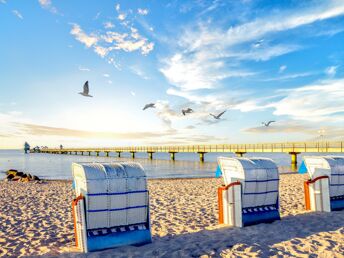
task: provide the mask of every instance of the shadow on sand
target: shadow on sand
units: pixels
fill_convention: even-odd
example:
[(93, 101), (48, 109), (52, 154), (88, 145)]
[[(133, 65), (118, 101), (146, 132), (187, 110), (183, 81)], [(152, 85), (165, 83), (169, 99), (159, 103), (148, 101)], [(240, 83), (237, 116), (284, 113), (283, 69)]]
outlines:
[[(284, 241), (291, 241), (293, 245), (297, 245), (301, 243), (300, 239), (304, 239), (310, 236), (323, 232), (335, 231), (340, 229), (342, 234), (344, 233), (343, 223), (344, 219), (344, 211), (338, 211), (329, 213), (306, 213), (293, 216), (283, 217), (281, 221), (276, 221), (270, 224), (260, 224), (243, 228), (236, 228), (221, 226), (216, 227), (210, 230), (204, 230), (197, 232), (178, 235), (159, 237), (153, 237), (153, 243), (139, 247), (128, 246), (100, 252), (90, 253), (86, 255), (78, 253), (66, 253), (62, 255), (65, 257), (163, 257), (198, 257), (202, 255), (208, 255), (212, 257), (219, 257), (222, 251), (227, 250), (238, 244), (236, 251), (240, 251), (240, 245), (244, 249), (248, 248), (260, 257), (266, 257), (274, 255), (281, 255), (281, 251), (273, 246)], [(285, 253), (282, 255), (292, 256), (292, 254)], [(299, 254), (302, 255), (302, 251), (298, 250)]]

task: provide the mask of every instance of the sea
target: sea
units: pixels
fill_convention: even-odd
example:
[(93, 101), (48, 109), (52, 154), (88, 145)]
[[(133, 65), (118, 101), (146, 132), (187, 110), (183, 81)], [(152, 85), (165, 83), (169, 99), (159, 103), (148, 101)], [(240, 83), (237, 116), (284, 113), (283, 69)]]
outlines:
[[(72, 179), (72, 175), (71, 166), (73, 162), (79, 163), (88, 162), (99, 162), (103, 163), (123, 161), (138, 162), (144, 167), (146, 174), (148, 178), (208, 178), (215, 177), (215, 173), (217, 166), (217, 158), (221, 156), (230, 157), (234, 157), (234, 153), (206, 153), (204, 162), (199, 162), (199, 155), (196, 153), (176, 153), (176, 161), (171, 161), (168, 153), (154, 153), (154, 160), (150, 160), (147, 153), (136, 153), (135, 159), (131, 158), (130, 153), (122, 153), (120, 158), (116, 157), (116, 153), (111, 153), (108, 158), (101, 153), (98, 157), (93, 152), (91, 156), (56, 154), (52, 154), (34, 153), (26, 154), (21, 150), (0, 150), (0, 179), (5, 177), (5, 172), (9, 169), (14, 169), (37, 176), (43, 179)], [(290, 156), (286, 153), (246, 153), (244, 157), (264, 157), (273, 159), (277, 163), (280, 173), (288, 173), (298, 171), (290, 167)], [(298, 155), (298, 165), (300, 165), (302, 160), (302, 155), (322, 155), (318, 153), (306, 153)]]

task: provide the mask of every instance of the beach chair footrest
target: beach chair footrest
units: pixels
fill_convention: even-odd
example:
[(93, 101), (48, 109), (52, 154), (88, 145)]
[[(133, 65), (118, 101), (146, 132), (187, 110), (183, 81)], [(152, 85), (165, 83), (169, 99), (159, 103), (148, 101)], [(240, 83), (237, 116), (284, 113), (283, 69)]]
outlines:
[(279, 211), (277, 208), (268, 206), (270, 207), (260, 207), (255, 208), (243, 209), (242, 218), (243, 226), (248, 226), (257, 224), (262, 223), (270, 223), (276, 220), (280, 220), (280, 216)]
[(331, 211), (343, 210), (344, 208), (344, 195), (341, 196), (331, 197), (330, 200)]
[(87, 239), (88, 251), (97, 251), (112, 248), (123, 246), (132, 245), (142, 245), (147, 244), (152, 242), (150, 230), (148, 229), (144, 230), (130, 231), (119, 232), (98, 236), (88, 236)]

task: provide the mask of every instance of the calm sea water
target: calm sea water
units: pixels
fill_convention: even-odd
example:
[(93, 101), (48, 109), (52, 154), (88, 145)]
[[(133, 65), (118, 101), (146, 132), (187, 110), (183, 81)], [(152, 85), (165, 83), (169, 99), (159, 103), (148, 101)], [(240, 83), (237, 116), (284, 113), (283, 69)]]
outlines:
[[(216, 158), (220, 156), (232, 157), (235, 154), (227, 153), (210, 153), (206, 154), (204, 163), (199, 162), (199, 158), (198, 154), (188, 153), (176, 153), (176, 161), (170, 161), (169, 153), (154, 153), (154, 160), (149, 160), (147, 153), (136, 153), (136, 158), (133, 160), (128, 153), (123, 153), (121, 158), (113, 157), (116, 155), (111, 153), (110, 157), (106, 157), (102, 156), (96, 157), (94, 153), (90, 156), (73, 155), (43, 154), (25, 154), (20, 150), (0, 150), (0, 171), (5, 171), (9, 169), (15, 169), (47, 179), (72, 179), (71, 168), (72, 162), (103, 162), (124, 161), (135, 161), (140, 163), (145, 169), (146, 173), (149, 178), (199, 178), (214, 177), (216, 168)], [(273, 159), (278, 165), (281, 172), (291, 172), (290, 163), (290, 155), (282, 153), (246, 153), (245, 157), (265, 157)], [(298, 159), (300, 165), (302, 155), (299, 155)], [(0, 178), (4, 178), (4, 173), (0, 173)], [(310, 156), (310, 153), (305, 154)]]

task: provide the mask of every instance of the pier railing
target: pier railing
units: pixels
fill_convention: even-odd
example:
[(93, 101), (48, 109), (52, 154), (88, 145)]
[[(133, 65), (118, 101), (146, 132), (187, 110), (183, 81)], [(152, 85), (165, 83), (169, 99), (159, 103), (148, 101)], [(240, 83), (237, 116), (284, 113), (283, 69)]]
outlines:
[(296, 152), (294, 153), (307, 152), (319, 152), (330, 153), (343, 152), (344, 146), (343, 142), (295, 142), (291, 143), (269, 143), (247, 144), (224, 144), (202, 145), (158, 146), (136, 146), (118, 147), (96, 148), (66, 148), (62, 149), (55, 148), (43, 149), (40, 151), (49, 153), (52, 152), (107, 152), (149, 152), (153, 153), (158, 152), (177, 153), (181, 152), (198, 153), (223, 152), (246, 153), (246, 152), (273, 153), (279, 152), (282, 153), (289, 153)]

